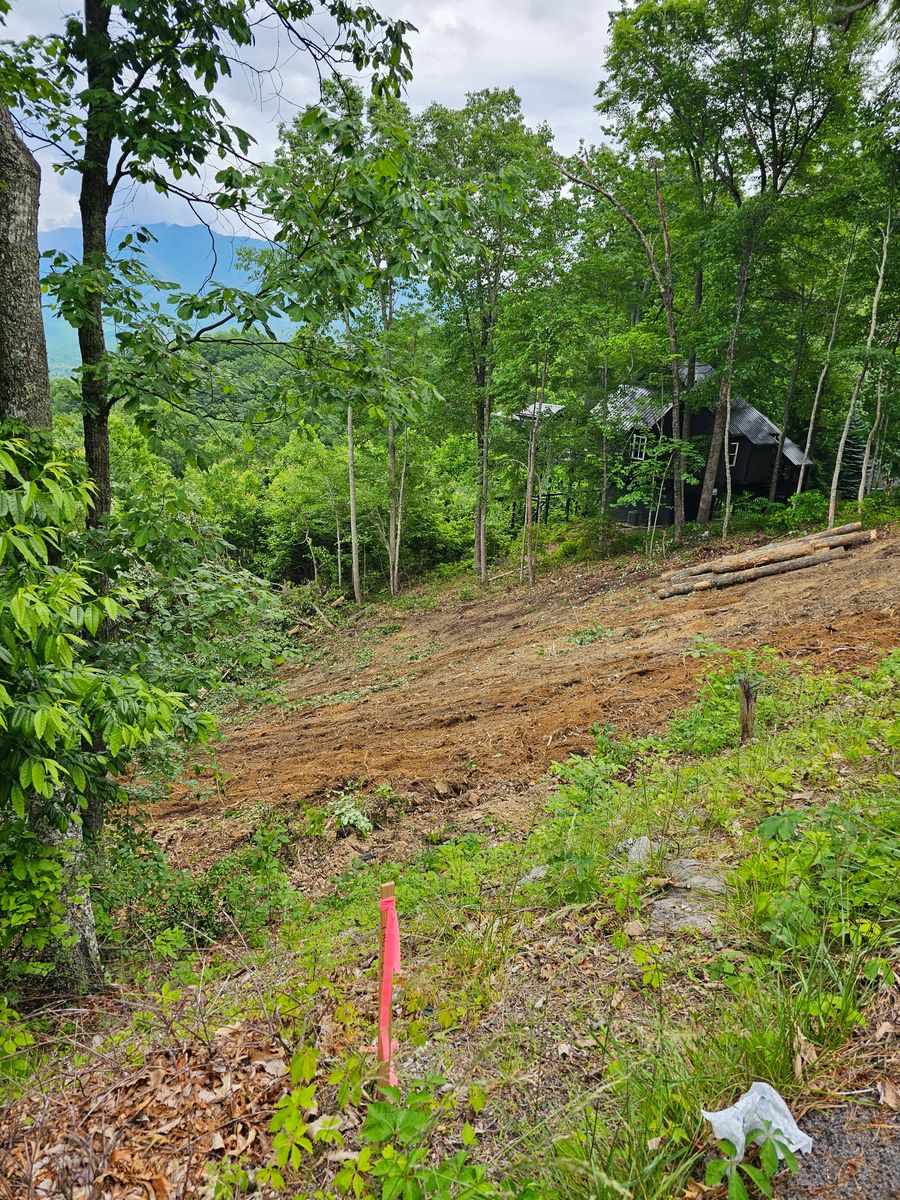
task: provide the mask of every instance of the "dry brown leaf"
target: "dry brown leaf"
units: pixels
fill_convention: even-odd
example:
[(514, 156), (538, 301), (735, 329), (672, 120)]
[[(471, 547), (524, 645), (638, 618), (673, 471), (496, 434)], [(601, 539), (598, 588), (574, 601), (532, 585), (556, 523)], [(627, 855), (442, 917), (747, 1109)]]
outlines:
[(874, 1030), (873, 1037), (874, 1041), (879, 1041), (885, 1038), (893, 1036), (900, 1032), (900, 1028), (891, 1021), (881, 1021)]
[(201, 1089), (198, 1093), (199, 1100), (204, 1104), (208, 1104), (220, 1101), (230, 1096), (233, 1089), (233, 1077), (231, 1072), (224, 1072), (221, 1076), (221, 1080), (219, 1086), (213, 1089)]
[(638, 938), (644, 936), (645, 929), (642, 923), (638, 921), (630, 921), (623, 926), (623, 931), (626, 936), (631, 939)]
[(878, 1102), (894, 1110), (900, 1110), (900, 1092), (891, 1079), (885, 1078), (877, 1082)]
[(274, 1078), (280, 1078), (287, 1074), (288, 1070), (287, 1064), (283, 1058), (270, 1058), (263, 1061), (262, 1065), (265, 1072)]
[(154, 1200), (172, 1200), (169, 1186), (167, 1180), (161, 1175), (156, 1175), (150, 1179), (150, 1184), (153, 1190), (154, 1196)]

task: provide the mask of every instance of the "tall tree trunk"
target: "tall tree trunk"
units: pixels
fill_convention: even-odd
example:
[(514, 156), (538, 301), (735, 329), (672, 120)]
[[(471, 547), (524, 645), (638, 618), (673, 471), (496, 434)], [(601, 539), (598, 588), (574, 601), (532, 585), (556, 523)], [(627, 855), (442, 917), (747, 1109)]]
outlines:
[(843, 270), (841, 282), (823, 363), (819, 376), (810, 415), (803, 460), (800, 466), (796, 491), (798, 495), (802, 492), (808, 460), (811, 452), (819, 406), (829, 370), (833, 348), (836, 337), (848, 273), (852, 262), (857, 234), (859, 226), (854, 226), (848, 251)]
[(486, 378), (482, 399), (478, 403), (479, 436), (478, 441), (479, 456), (478, 493), (475, 528), (476, 539), (475, 552), (476, 573), (483, 588), (488, 586), (487, 539), (487, 520), (489, 497), (490, 430), (491, 408), (490, 379)]
[(839, 477), (845, 448), (859, 396), (869, 368), (872, 347), (877, 326), (878, 309), (886, 272), (889, 246), (892, 230), (892, 205), (889, 201), (885, 225), (882, 229), (882, 251), (871, 308), (870, 323), (863, 362), (854, 387), (838, 447), (830, 492), (828, 518), (828, 529), (834, 525), (838, 492)]
[(357, 605), (362, 605), (363, 600), (360, 573), (356, 494), (356, 483), (353, 420), (353, 406), (348, 404), (347, 415), (348, 462), (349, 499), (351, 543), (352, 577), (354, 596)]
[[(84, 881), (88, 872), (82, 824), (77, 817), (70, 817), (66, 832), (61, 832), (54, 822), (45, 819), (37, 805), (32, 812), (30, 822), (32, 831), (39, 841), (52, 849), (64, 863), (62, 901), (64, 930), (53, 953), (58, 982), (68, 990), (85, 992), (101, 986), (104, 978), (90, 893)], [(58, 797), (64, 806), (65, 797)]]
[(33, 155), (18, 137), (8, 110), (0, 106), (0, 420), (16, 419), (35, 427), (51, 427), (50, 393), (46, 347), (41, 307), (37, 229), (41, 169)]
[[(654, 165), (654, 178), (656, 198), (663, 238), (664, 252), (664, 270), (661, 297), (666, 317), (672, 392), (672, 437), (679, 442), (683, 434), (681, 407), (681, 365), (675, 318), (675, 288), (669, 227), (657, 169)], [(682, 541), (684, 529), (684, 500), (683, 455), (680, 445), (675, 450), (673, 466), (673, 496), (675, 539), (676, 545)]]
[(398, 551), (397, 540), (397, 528), (398, 522), (397, 499), (396, 442), (395, 420), (393, 414), (389, 417), (388, 426), (389, 497), (388, 550), (389, 582), (389, 590), (391, 595), (396, 595), (396, 574), (395, 557)]
[(753, 222), (743, 238), (735, 295), (734, 315), (721, 378), (709, 454), (702, 486), (697, 522), (702, 526), (708, 524), (711, 516), (713, 499), (724, 445), (726, 474), (726, 509), (723, 524), (723, 539), (727, 534), (731, 505), (731, 488), (732, 482), (729, 446), (733, 368), (735, 354), (747, 292), (757, 225)]
[(801, 298), (801, 314), (797, 332), (795, 353), (790, 377), (784, 399), (781, 428), (779, 433), (769, 490), (769, 501), (774, 502), (777, 494), (781, 471), (782, 460), (788, 425), (791, 416), (794, 396), (805, 345), (805, 320), (806, 300)]
[(870, 464), (872, 445), (880, 425), (882, 410), (883, 367), (880, 367), (876, 386), (876, 410), (874, 419), (866, 440), (859, 488), (857, 500), (859, 518), (862, 518), (863, 502), (868, 491), (868, 476)]
[(545, 358), (542, 367), (540, 389), (534, 405), (530, 435), (527, 468), (525, 507), (524, 552), (523, 570), (520, 574), (520, 583), (523, 575), (527, 578), (529, 586), (533, 586), (535, 577), (533, 502), (539, 427), (545, 397), (547, 374), (547, 362)]
[[(51, 428), (49, 376), (42, 319), (37, 231), (40, 172), (35, 159), (18, 138), (7, 109), (0, 107), (0, 419), (16, 419), (32, 427)], [(65, 834), (44, 817), (39, 799), (31, 803), (30, 822), (32, 833), (58, 856), (63, 865), (63, 921), (65, 933), (56, 946), (55, 955), (59, 977), (69, 987), (84, 991), (101, 983), (103, 974), (89, 889), (85, 884), (83, 832), (78, 816), (70, 816)], [(55, 799), (65, 808), (66, 796), (60, 792)]]
[(403, 445), (401, 465), (397, 495), (394, 554), (393, 559), (393, 589), (392, 594), (398, 594), (400, 589), (399, 580), (400, 558), (400, 550), (402, 539), (402, 531), (404, 507), (405, 483), (408, 461), (408, 428), (404, 426), (403, 435)]
[[(108, 175), (112, 141), (106, 108), (116, 83), (109, 73), (109, 25), (112, 7), (107, 0), (85, 0), (86, 66), (88, 90), (92, 97), (87, 108), (79, 201), (82, 230), (84, 266), (101, 273), (107, 262), (107, 222), (112, 196)], [(111, 510), (111, 491), (109, 441), (108, 361), (103, 322), (104, 295), (102, 289), (91, 287), (83, 298), (84, 315), (77, 330), (82, 364), (82, 412), (86, 462), (95, 488), (88, 509), (88, 525), (97, 526)]]

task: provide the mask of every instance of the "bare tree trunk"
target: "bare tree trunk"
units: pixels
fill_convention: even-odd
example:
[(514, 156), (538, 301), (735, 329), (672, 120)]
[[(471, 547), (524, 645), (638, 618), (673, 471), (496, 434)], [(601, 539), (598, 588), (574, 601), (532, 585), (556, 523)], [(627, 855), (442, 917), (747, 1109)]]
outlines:
[(732, 484), (729, 441), (730, 437), (731, 396), (734, 358), (747, 292), (756, 228), (753, 224), (743, 240), (735, 296), (734, 317), (726, 353), (714, 421), (710, 450), (703, 481), (697, 522), (702, 526), (708, 524), (711, 516), (713, 499), (724, 443), (726, 475), (726, 507), (723, 525), (723, 538), (727, 536), (727, 530), (730, 517)]
[(854, 226), (847, 256), (845, 262), (831, 329), (810, 415), (803, 460), (800, 466), (796, 491), (798, 495), (802, 492), (805, 477), (807, 461), (811, 452), (818, 410), (830, 366), (831, 357), (838, 327), (848, 273), (852, 262), (857, 234), (859, 226)]
[(397, 548), (397, 525), (396, 450), (395, 420), (392, 413), (388, 422), (389, 495), (388, 550), (389, 582), (389, 590), (391, 595), (396, 595), (396, 583), (395, 556)]
[(534, 545), (533, 496), (539, 427), (545, 396), (547, 373), (547, 360), (543, 361), (540, 389), (533, 408), (528, 454), (525, 503), (524, 554), (523, 568), (520, 572), (520, 583), (525, 575), (530, 586), (534, 585)]
[(832, 528), (835, 518), (839, 478), (846, 443), (860, 393), (867, 374), (877, 325), (877, 317), (880, 298), (884, 283), (892, 225), (892, 207), (889, 201), (886, 221), (882, 231), (882, 252), (878, 270), (877, 281), (872, 301), (870, 324), (866, 345), (864, 359), (850, 401), (837, 452), (829, 499), (828, 528)]
[(348, 462), (352, 571), (352, 577), (354, 596), (357, 605), (362, 605), (363, 599), (360, 575), (358, 530), (357, 521), (356, 486), (354, 441), (353, 426), (353, 406), (348, 404), (347, 415)]
[(46, 347), (41, 307), (37, 230), (40, 183), (40, 168), (35, 158), (18, 137), (8, 110), (0, 106), (0, 420), (16, 419), (34, 427), (51, 427), (50, 393)]
[(491, 410), (490, 382), (488, 382), (483, 401), (483, 418), (479, 460), (479, 492), (476, 527), (477, 542), (476, 547), (476, 561), (479, 578), (482, 587), (486, 588), (488, 584), (487, 539), (487, 518), (489, 498), (489, 437)]
[(403, 437), (403, 446), (401, 467), (397, 497), (397, 503), (393, 568), (394, 574), (392, 594), (399, 594), (400, 550), (402, 539), (402, 529), (404, 505), (405, 482), (408, 460), (408, 428), (404, 426)]
[[(31, 818), (31, 828), (38, 840), (52, 849), (64, 863), (62, 903), (64, 931), (54, 953), (58, 981), (67, 988), (80, 993), (102, 985), (103, 972), (90, 893), (83, 880), (88, 875), (82, 826), (78, 818), (70, 818), (67, 830), (63, 834), (52, 820), (46, 820), (36, 809)], [(58, 796), (64, 805), (66, 798)]]
[(806, 303), (804, 298), (801, 302), (801, 315), (797, 335), (795, 354), (790, 377), (784, 400), (781, 428), (779, 433), (769, 490), (769, 501), (774, 502), (777, 494), (787, 428), (791, 415), (794, 395), (805, 346), (805, 313)]
[[(108, 178), (112, 139), (106, 106), (115, 90), (115, 82), (110, 73), (109, 26), (112, 7), (106, 0), (85, 0), (86, 65), (89, 100), (86, 120), (79, 203), (81, 218), (84, 266), (97, 272), (99, 278), (107, 262), (107, 221), (113, 193)], [(97, 526), (112, 509), (109, 443), (108, 359), (103, 322), (103, 289), (90, 288), (84, 298), (84, 316), (77, 330), (82, 364), (82, 412), (86, 461), (94, 486), (87, 516), (88, 525)]]
[(868, 478), (872, 446), (881, 421), (882, 405), (883, 366), (879, 370), (876, 388), (876, 410), (874, 419), (866, 440), (863, 460), (861, 477), (857, 500), (858, 506), (858, 516), (862, 517), (863, 502), (868, 491)]
[[(664, 285), (660, 292), (666, 317), (672, 387), (672, 435), (678, 442), (682, 437), (680, 358), (675, 319), (675, 288), (669, 227), (659, 180), (658, 169), (654, 166), (655, 192), (663, 236), (664, 252)], [(675, 537), (676, 545), (682, 541), (684, 529), (684, 501), (683, 456), (681, 446), (676, 446), (673, 467), (673, 498)]]

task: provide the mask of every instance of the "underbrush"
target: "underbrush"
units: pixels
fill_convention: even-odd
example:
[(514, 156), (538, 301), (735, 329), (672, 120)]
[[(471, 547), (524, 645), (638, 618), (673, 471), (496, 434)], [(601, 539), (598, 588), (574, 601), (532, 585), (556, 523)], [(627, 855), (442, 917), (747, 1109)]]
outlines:
[[(625, 739), (598, 728), (595, 753), (556, 767), (557, 788), (525, 839), (477, 836), (446, 826), (417, 860), (400, 868), (358, 859), (314, 905), (299, 896), (290, 879), (291, 844), (309, 829), (308, 815), (259, 829), (250, 841), (204, 873), (174, 871), (151, 843), (134, 833), (109, 846), (103, 904), (123, 979), (143, 998), (140, 1023), (104, 1036), (134, 1056), (186, 1029), (244, 1016), (264, 1014), (293, 1052), (284, 1091), (272, 1110), (260, 1110), (258, 1149), (241, 1157), (210, 1157), (208, 1195), (215, 1200), (251, 1195), (510, 1198), (663, 1200), (680, 1196), (715, 1151), (700, 1112), (730, 1103), (756, 1078), (770, 1082), (790, 1101), (828, 1091), (835, 1058), (865, 1032), (867, 1013), (891, 980), (900, 934), (899, 654), (891, 655), (867, 678), (814, 674), (764, 651), (752, 656), (698, 643), (707, 677), (695, 704), (657, 737)], [(394, 1010), (402, 1089), (377, 1098), (365, 1046), (371, 1040), (379, 883), (395, 877), (407, 975)], [(664, 869), (673, 856), (690, 856), (728, 871), (728, 895), (712, 897), (720, 927), (713, 933), (672, 935), (653, 929), (652, 907), (671, 888)], [(749, 674), (758, 685), (756, 737), (740, 745), (736, 679)], [(54, 1054), (19, 1045), (6, 1048), (5, 1073), (52, 1069)], [(219, 938), (241, 943), (236, 962), (218, 968)], [(648, 838), (649, 853), (629, 862), (628, 849)], [(768, 1178), (766, 1163), (758, 1159), (747, 1179)], [(225, 986), (236, 969), (253, 987)]]

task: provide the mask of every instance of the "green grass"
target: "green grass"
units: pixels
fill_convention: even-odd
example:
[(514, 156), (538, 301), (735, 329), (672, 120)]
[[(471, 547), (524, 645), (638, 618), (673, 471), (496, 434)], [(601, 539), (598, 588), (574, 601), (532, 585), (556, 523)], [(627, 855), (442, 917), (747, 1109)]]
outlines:
[[(120, 883), (107, 934), (120, 945), (118, 971), (140, 999), (140, 1022), (107, 1033), (126, 1058), (172, 1029), (180, 1008), (167, 997), (188, 988), (207, 1025), (249, 1012), (281, 1012), (288, 1038), (309, 1039), (324, 1005), (352, 1048), (320, 1070), (366, 1077), (355, 1048), (372, 1036), (355, 978), (376, 944), (378, 883), (394, 878), (409, 975), (394, 1030), (402, 1045), (421, 1054), (429, 1072), (450, 1078), (449, 1092), (433, 1080), (403, 1110), (428, 1112), (410, 1143), (422, 1151), (412, 1196), (444, 1196), (430, 1171), (456, 1137), (471, 1162), (483, 1154), (495, 1164), (490, 1179), (480, 1176), (446, 1195), (655, 1200), (678, 1197), (712, 1145), (699, 1110), (729, 1104), (753, 1079), (766, 1079), (790, 1100), (822, 1088), (832, 1057), (864, 1023), (866, 1007), (885, 985), (900, 936), (899, 654), (889, 655), (874, 674), (856, 679), (786, 667), (771, 651), (749, 656), (698, 643), (707, 678), (695, 704), (656, 738), (623, 739), (598, 728), (595, 753), (556, 767), (557, 785), (526, 838), (445, 837), (402, 865), (356, 860), (314, 904), (300, 898), (290, 880), (290, 857), (295, 839), (314, 832), (302, 813), (205, 874), (171, 873), (162, 891), (145, 872), (140, 889)], [(664, 891), (657, 864), (629, 869), (621, 844), (643, 834), (665, 842), (673, 853), (724, 858), (732, 864), (720, 942), (624, 933)], [(217, 946), (202, 950), (196, 913), (204, 913), (207, 942), (231, 923), (247, 944), (236, 959), (255, 982), (252, 990), (209, 985), (235, 965)], [(755, 741), (739, 746), (736, 679), (751, 672), (760, 680)], [(334, 1195), (323, 1151), (314, 1146), (292, 1186)], [(52, 1069), (52, 1052), (17, 1046), (5, 1062), (10, 1086), (28, 1070)], [(377, 1158), (401, 1135), (347, 1134), (347, 1153), (371, 1146)], [(474, 1146), (472, 1095), (490, 1118), (482, 1147)], [(585, 1041), (572, 1064), (554, 1065), (557, 1045)], [(795, 1058), (805, 1046), (816, 1050), (799, 1073)], [(530, 883), (522, 880), (533, 866), (547, 869)]]

